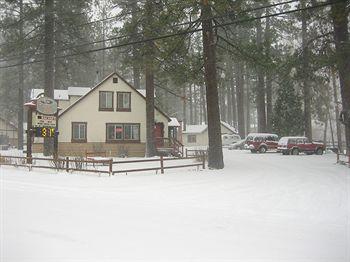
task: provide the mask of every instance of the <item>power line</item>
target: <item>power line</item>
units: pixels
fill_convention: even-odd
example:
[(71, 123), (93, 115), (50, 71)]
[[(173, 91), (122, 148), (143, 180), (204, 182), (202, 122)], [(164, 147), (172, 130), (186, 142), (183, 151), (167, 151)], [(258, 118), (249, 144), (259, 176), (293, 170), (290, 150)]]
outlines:
[[(241, 14), (255, 11), (259, 10), (273, 7), (281, 5), (296, 2), (300, 0), (290, 0), (284, 2), (273, 4), (266, 5), (255, 8), (248, 9), (240, 12), (237, 14)], [(66, 48), (55, 51), (64, 51), (69, 49), (70, 48), (75, 48), (97, 43), (101, 43), (119, 39), (125, 37), (123, 36), (119, 37), (119, 36), (115, 37), (114, 37), (106, 39), (94, 41), (89, 43), (85, 43), (80, 45), (76, 45)], [(109, 20), (120, 16), (123, 15), (133, 14), (133, 12), (128, 12), (130, 13), (119, 14), (115, 16), (109, 17), (102, 19), (76, 25), (74, 26), (77, 27), (92, 24), (98, 22)], [(218, 18), (231, 15), (233, 11), (230, 11), (230, 12), (205, 19), (205, 20)], [(178, 26), (190, 24), (194, 23), (198, 20), (191, 22), (187, 22), (174, 25), (172, 26)], [(132, 36), (142, 34), (142, 31), (141, 33), (136, 33), (129, 36)], [(3, 59), (3, 61), (11, 61), (9, 60)], [(80, 14), (76, 14), (76, 15), (85, 14), (83, 13), (78, 13)], [(2, 43), (4, 44), (0, 44), (1, 45), (6, 45), (6, 43)], [(143, 10), (140, 10), (136, 12), (139, 12)], [(204, 21), (203, 18), (202, 21)], [(116, 6), (112, 7), (113, 8)], [(14, 60), (16, 59), (11, 59)]]
[[(76, 56), (78, 55), (91, 53), (116, 48), (137, 44), (169, 38), (181, 35), (193, 33), (197, 32), (202, 31), (202, 27), (197, 29), (190, 30), (186, 30), (179, 32), (153, 37), (147, 39), (143, 39), (126, 43), (123, 43), (101, 48), (87, 50), (85, 51), (69, 54), (67, 55), (55, 56), (55, 58), (63, 58)], [(295, 13), (304, 10), (309, 10), (332, 5), (344, 0), (334, 2), (327, 2), (320, 4), (308, 7), (295, 9), (281, 12), (262, 16), (257, 17), (253, 17), (245, 19), (240, 19), (230, 22), (219, 24), (213, 25), (213, 28), (218, 28), (227, 26), (235, 24), (239, 24), (244, 22), (248, 22), (269, 17), (273, 17), (281, 15)], [(35, 60), (33, 61), (24, 62), (23, 64), (30, 64), (42, 62), (45, 60)], [(14, 65), (2, 66), (0, 68), (9, 68), (21, 65), (22, 64), (12, 64)]]

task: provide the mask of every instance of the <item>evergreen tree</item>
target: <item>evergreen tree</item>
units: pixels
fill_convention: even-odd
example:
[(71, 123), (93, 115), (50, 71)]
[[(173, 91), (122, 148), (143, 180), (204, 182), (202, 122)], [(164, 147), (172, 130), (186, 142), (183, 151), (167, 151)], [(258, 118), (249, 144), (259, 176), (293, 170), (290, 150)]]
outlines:
[(295, 92), (293, 85), (290, 81), (285, 81), (283, 85), (281, 85), (277, 91), (277, 97), (274, 108), (273, 119), (273, 131), (280, 136), (285, 136), (302, 135), (303, 129), (303, 117), (301, 97)]

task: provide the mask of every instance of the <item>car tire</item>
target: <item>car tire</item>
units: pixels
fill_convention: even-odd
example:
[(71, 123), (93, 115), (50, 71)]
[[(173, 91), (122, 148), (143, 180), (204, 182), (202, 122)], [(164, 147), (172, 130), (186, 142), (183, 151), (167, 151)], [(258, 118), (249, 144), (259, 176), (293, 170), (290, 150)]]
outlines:
[(292, 148), (291, 154), (294, 155), (299, 155), (299, 149), (298, 148), (294, 148), (293, 150)]
[(282, 151), (283, 156), (284, 155), (288, 155), (290, 153), (287, 151)]
[(266, 153), (267, 149), (265, 146), (263, 146), (259, 148), (259, 153)]
[(256, 153), (257, 151), (255, 149), (251, 149), (251, 153)]
[(316, 155), (322, 155), (323, 153), (323, 149), (322, 148), (318, 148), (316, 151)]

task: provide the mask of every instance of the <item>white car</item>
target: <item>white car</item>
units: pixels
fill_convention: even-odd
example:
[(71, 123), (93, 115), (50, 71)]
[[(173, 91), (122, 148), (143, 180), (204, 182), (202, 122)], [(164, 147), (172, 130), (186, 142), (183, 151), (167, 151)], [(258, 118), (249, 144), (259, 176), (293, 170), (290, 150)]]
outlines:
[(243, 140), (240, 140), (230, 145), (229, 145), (228, 149), (230, 150), (239, 149), (239, 150), (248, 149), (245, 146), (245, 139), (241, 139)]
[(235, 143), (241, 140), (241, 137), (237, 134), (226, 134), (222, 135), (222, 144), (223, 146), (227, 146), (231, 144)]

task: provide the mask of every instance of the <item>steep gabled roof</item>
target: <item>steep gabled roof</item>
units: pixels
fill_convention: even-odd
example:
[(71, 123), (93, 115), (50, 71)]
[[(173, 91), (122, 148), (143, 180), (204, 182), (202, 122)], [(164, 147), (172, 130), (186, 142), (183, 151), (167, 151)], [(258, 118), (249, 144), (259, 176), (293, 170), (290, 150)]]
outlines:
[(228, 129), (232, 132), (236, 134), (238, 134), (238, 131), (233, 127), (227, 123), (223, 121), (221, 121), (221, 125), (222, 125)]
[[(126, 85), (135, 91), (137, 91), (134, 93), (136, 93), (146, 101), (146, 98), (134, 87), (129, 83), (122, 77), (116, 72), (113, 72), (106, 77), (99, 83), (88, 92), (77, 100), (77, 101), (64, 110), (59, 116), (60, 117), (63, 115), (78, 104), (83, 100), (95, 90), (102, 85), (102, 84), (115, 75), (120, 79), (126, 83)], [(171, 121), (170, 117), (163, 112), (158, 108), (155, 105), (155, 109), (168, 119), (168, 121)]]
[(15, 129), (17, 129), (17, 125), (14, 123), (5, 119), (4, 117), (0, 116), (0, 119), (10, 126), (14, 128)]
[[(202, 133), (207, 130), (207, 125), (186, 125), (186, 130), (183, 131), (183, 134), (198, 134)], [(229, 125), (228, 123), (221, 121), (221, 125), (227, 128), (228, 129), (232, 132), (236, 134), (238, 134), (237, 133), (236, 129)]]

